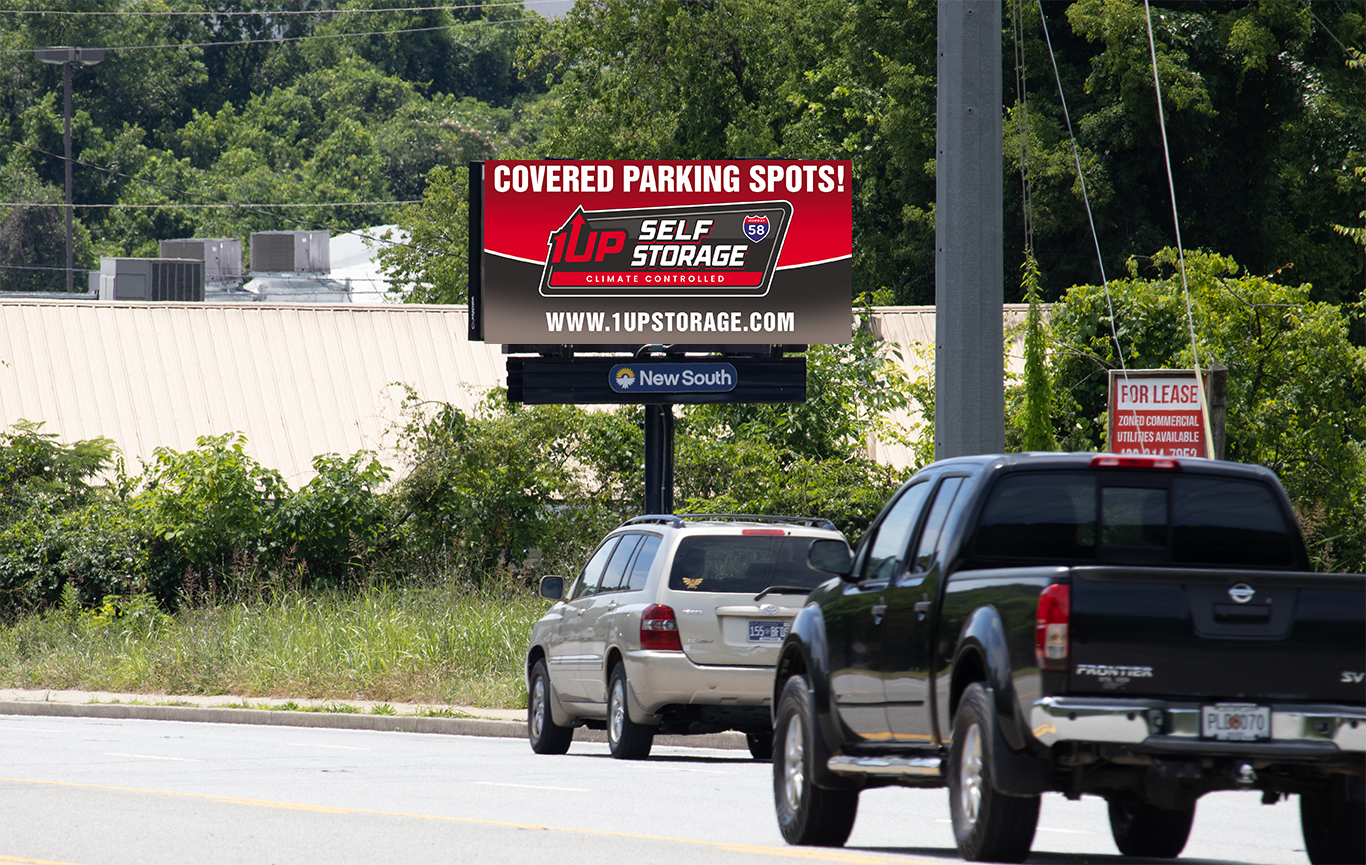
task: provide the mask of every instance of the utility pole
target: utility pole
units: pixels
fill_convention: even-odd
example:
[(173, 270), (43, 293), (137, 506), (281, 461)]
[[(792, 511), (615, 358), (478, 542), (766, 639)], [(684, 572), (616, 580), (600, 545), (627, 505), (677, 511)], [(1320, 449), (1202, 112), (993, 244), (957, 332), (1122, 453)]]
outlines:
[(936, 179), (936, 221), (935, 458), (1004, 451), (1003, 244), (1002, 25), (1000, 0), (938, 0)]
[(63, 66), (64, 105), (65, 187), (66, 281), (66, 290), (69, 295), (74, 291), (73, 201), (73, 163), (71, 129), (71, 63), (76, 62), (86, 65), (94, 65), (104, 60), (104, 49), (63, 47), (35, 48), (35, 58), (41, 62)]

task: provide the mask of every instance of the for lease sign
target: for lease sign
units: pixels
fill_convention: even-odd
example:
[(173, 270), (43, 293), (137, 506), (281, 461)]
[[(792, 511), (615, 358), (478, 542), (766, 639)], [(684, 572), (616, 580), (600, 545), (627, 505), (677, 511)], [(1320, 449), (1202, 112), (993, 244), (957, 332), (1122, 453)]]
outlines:
[(1193, 370), (1149, 370), (1125, 372), (1112, 370), (1110, 374), (1109, 433), (1108, 451), (1120, 454), (1143, 454), (1165, 456), (1205, 457), (1207, 453), (1205, 432), (1199, 388)]
[(482, 163), (482, 292), (483, 338), (491, 342), (591, 344), (652, 343), (692, 344), (837, 343), (851, 339), (851, 162), (811, 160), (719, 161), (508, 161)]

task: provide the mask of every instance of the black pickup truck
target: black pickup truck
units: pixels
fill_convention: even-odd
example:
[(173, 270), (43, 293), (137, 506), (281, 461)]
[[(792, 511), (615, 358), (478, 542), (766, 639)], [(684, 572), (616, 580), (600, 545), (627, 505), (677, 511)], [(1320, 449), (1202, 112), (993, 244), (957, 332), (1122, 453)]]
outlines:
[(839, 846), (850, 835), (861, 790), (886, 785), (947, 787), (958, 853), (968, 860), (1019, 862), (1030, 852), (1043, 791), (1105, 797), (1113, 834), (1121, 854), (1174, 858), (1187, 842), (1197, 798), (1213, 790), (1258, 790), (1265, 804), (1298, 793), (1306, 848), (1312, 863), (1366, 862), (1366, 575), (1312, 573), (1290, 503), (1272, 471), (1224, 462), (1099, 454), (1018, 454), (959, 458), (935, 463), (913, 476), (883, 510), (851, 557), (843, 544), (814, 541), (807, 556), (814, 567), (839, 575), (812, 592), (781, 648), (774, 687), (774, 794), (779, 825), (789, 843)]

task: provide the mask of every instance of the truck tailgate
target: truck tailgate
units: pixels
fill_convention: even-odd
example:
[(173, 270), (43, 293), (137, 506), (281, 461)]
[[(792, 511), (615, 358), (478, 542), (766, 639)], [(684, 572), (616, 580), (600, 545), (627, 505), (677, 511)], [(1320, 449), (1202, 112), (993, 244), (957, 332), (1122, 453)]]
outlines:
[(1068, 693), (1238, 700), (1284, 700), (1366, 704), (1366, 575), (1116, 566), (1072, 568)]

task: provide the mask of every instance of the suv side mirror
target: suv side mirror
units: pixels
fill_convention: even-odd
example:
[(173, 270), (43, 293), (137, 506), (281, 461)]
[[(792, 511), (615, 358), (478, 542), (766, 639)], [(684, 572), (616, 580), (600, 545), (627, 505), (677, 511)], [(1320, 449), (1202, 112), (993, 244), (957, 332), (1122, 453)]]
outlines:
[(564, 592), (564, 577), (560, 576), (546, 576), (541, 578), (539, 585), (539, 593), (542, 597), (553, 600), (558, 600), (562, 599)]
[(808, 553), (808, 562), (811, 567), (820, 571), (847, 577), (852, 566), (853, 558), (849, 547), (846, 542), (829, 539), (817, 539), (811, 543)]

